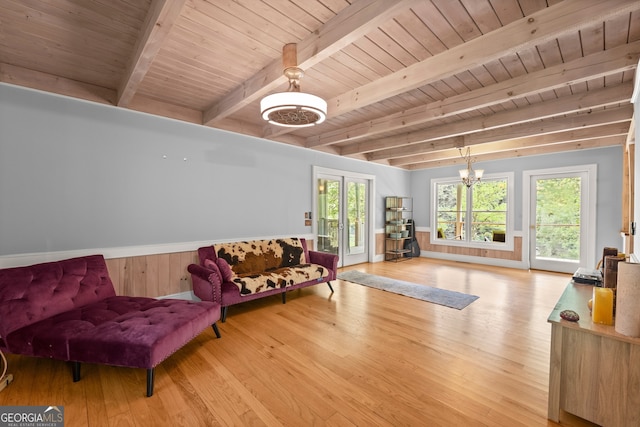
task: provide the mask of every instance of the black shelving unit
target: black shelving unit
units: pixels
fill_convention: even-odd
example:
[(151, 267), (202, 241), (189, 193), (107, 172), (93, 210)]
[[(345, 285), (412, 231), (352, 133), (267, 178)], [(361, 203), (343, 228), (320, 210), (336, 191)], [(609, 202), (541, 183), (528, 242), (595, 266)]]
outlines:
[(414, 236), (412, 213), (413, 209), (413, 201), (412, 197), (394, 196), (385, 197), (385, 261), (391, 261), (396, 262), (411, 259), (411, 250), (405, 247), (405, 242)]

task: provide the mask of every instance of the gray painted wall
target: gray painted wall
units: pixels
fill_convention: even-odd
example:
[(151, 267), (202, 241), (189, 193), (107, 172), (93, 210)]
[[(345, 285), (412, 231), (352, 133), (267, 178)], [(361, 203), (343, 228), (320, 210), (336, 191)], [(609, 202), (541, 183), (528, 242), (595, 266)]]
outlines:
[[(430, 178), (456, 176), (458, 168), (440, 168), (411, 172), (262, 140), (168, 119), (0, 83), (0, 256), (17, 254), (235, 239), (280, 235), (302, 235), (311, 233), (311, 227), (304, 226), (304, 212), (312, 210), (312, 166), (318, 166), (376, 176), (376, 202), (375, 228), (383, 229), (383, 200), (386, 195), (412, 195), (414, 199), (414, 217), (418, 228), (429, 227)], [(526, 170), (598, 163), (598, 223), (597, 248), (620, 245), (621, 191), (621, 147), (480, 163), (488, 173), (514, 170), (516, 182), (515, 230), (522, 230), (522, 172)]]
[[(312, 210), (312, 165), (376, 176), (376, 206), (382, 206), (384, 196), (397, 192), (408, 193), (410, 173), (400, 169), (353, 160), (150, 115), (49, 94), (0, 83), (0, 255), (234, 239), (284, 235), (305, 235), (313, 230), (304, 225), (304, 212)], [(380, 213), (375, 218), (375, 227), (382, 228), (384, 219)]]

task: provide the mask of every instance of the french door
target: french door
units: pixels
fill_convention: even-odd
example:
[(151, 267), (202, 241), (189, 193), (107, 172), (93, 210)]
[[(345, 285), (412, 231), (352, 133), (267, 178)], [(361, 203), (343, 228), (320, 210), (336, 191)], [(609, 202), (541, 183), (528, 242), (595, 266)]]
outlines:
[(525, 173), (525, 183), (528, 182), (529, 218), (529, 261), (530, 268), (568, 273), (573, 273), (580, 267), (595, 268), (595, 188), (596, 168), (594, 164), (580, 167), (531, 171)]
[(362, 177), (327, 173), (317, 173), (315, 177), (316, 198), (315, 211), (315, 222), (316, 250), (339, 255), (339, 267), (367, 262), (369, 258), (370, 224), (370, 180)]

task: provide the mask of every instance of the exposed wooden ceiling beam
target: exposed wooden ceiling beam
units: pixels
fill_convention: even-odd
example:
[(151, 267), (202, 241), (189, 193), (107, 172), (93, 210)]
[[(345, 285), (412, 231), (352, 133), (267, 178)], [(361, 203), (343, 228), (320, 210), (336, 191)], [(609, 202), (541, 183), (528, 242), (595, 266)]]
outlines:
[[(592, 128), (580, 129), (543, 135), (528, 136), (526, 137), (509, 139), (477, 145), (473, 149), (473, 156), (476, 161), (478, 156), (489, 154), (496, 152), (511, 151), (516, 149), (520, 149), (545, 146), (576, 141), (585, 141), (593, 139), (599, 139), (612, 136), (624, 136), (628, 130), (628, 122), (619, 122), (596, 127)], [(402, 157), (389, 160), (389, 164), (393, 166), (402, 166), (417, 163), (424, 163), (445, 160), (460, 160), (460, 154), (457, 148), (449, 148), (445, 150), (436, 151), (408, 157)]]
[[(330, 20), (317, 31), (298, 43), (297, 59), (299, 67), (303, 69), (310, 68), (327, 58), (366, 34), (418, 1), (415, 0), (389, 1), (385, 0), (357, 0)], [(283, 75), (282, 60), (278, 58), (269, 64), (204, 113), (204, 124), (211, 125), (255, 101), (282, 85), (286, 80)]]
[(128, 63), (127, 68), (121, 81), (117, 93), (118, 93), (117, 106), (127, 107), (133, 98), (141, 82), (148, 71), (155, 57), (174, 24), (179, 17), (186, 0), (153, 0), (143, 26), (142, 30), (134, 48), (134, 52)]
[(626, 144), (627, 146), (635, 144), (635, 117), (632, 117), (632, 119), (629, 127), (629, 131), (627, 137)]
[(387, 150), (375, 153), (375, 159), (381, 159), (405, 157), (427, 153), (433, 151), (483, 144), (518, 138), (539, 136), (571, 130), (590, 128), (612, 123), (626, 122), (627, 130), (633, 109), (632, 105), (626, 105), (618, 108), (596, 112), (589, 114), (582, 114), (530, 123), (524, 123), (517, 125), (432, 141)]
[(637, 9), (637, 0), (609, 0), (605, 2), (598, 0), (565, 0), (561, 2), (493, 31), (398, 71), (336, 97), (328, 101), (328, 117), (335, 117), (439, 80), (465, 71), (516, 52), (534, 47), (539, 44), (593, 23), (600, 22), (614, 16)]
[(640, 55), (640, 40), (626, 45), (600, 52), (562, 64), (531, 73), (432, 103), (332, 132), (309, 138), (306, 143), (309, 148), (348, 141), (356, 141), (363, 138), (370, 138), (374, 135), (429, 122), (485, 107), (524, 97), (543, 91), (564, 87), (614, 73), (636, 69)]
[(394, 147), (410, 149), (411, 145), (431, 140), (483, 131), (532, 122), (556, 116), (570, 114), (622, 103), (629, 101), (632, 83), (628, 82), (609, 88), (600, 89), (542, 102), (526, 107), (504, 111), (490, 115), (461, 120), (456, 122), (436, 126), (423, 130), (407, 133), (403, 135), (378, 139), (346, 146), (339, 151), (343, 155), (350, 155), (368, 152), (370, 160), (376, 160), (384, 158)]
[[(593, 139), (568, 142), (545, 146), (537, 146), (487, 154), (477, 159), (477, 161), (487, 161), (507, 159), (529, 156), (581, 150), (620, 145), (624, 144), (624, 136), (619, 135)], [(414, 170), (437, 167), (441, 167), (464, 164), (461, 160), (442, 160), (433, 162), (416, 163), (406, 166), (405, 169)]]

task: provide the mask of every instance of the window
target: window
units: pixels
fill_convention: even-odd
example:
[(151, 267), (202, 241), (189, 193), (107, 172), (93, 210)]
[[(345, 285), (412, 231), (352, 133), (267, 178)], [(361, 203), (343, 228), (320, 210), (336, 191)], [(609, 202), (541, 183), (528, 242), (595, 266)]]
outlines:
[(513, 250), (513, 228), (512, 224), (513, 198), (513, 174), (488, 176), (468, 189), (459, 179), (441, 179), (432, 181), (433, 207), (432, 216), (433, 220), (431, 238), (432, 243), (437, 244), (454, 245), (476, 247), (491, 247), (495, 249)]

